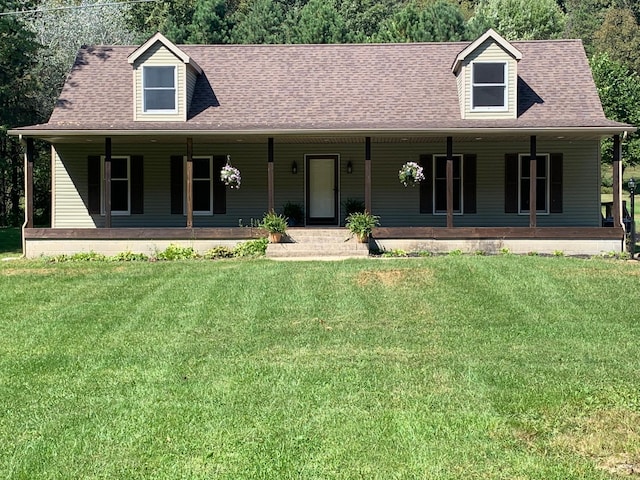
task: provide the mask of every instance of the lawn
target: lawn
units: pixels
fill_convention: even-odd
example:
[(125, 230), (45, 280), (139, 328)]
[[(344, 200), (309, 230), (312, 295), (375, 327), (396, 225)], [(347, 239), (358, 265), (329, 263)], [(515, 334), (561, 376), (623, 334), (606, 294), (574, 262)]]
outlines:
[(16, 479), (120, 478), (129, 479), (608, 479), (640, 467), (640, 315), (637, 305), (640, 268), (637, 262), (591, 259), (504, 256), (462, 256), (333, 262), (275, 262), (267, 260), (193, 261), (125, 263), (82, 262), (58, 264), (21, 260), (0, 263), (0, 477)]

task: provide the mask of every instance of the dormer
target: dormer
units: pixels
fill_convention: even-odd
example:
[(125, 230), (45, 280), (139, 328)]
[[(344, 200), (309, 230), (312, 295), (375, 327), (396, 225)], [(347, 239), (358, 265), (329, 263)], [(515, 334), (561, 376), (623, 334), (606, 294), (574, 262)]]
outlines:
[(203, 72), (196, 62), (160, 33), (156, 33), (128, 57), (128, 62), (133, 66), (133, 81), (134, 121), (186, 121), (190, 102), (194, 92), (197, 76)]
[(457, 83), (461, 114), (462, 119), (490, 119), (517, 118), (517, 80), (518, 76), (517, 69), (518, 61), (522, 58), (522, 54), (512, 45), (491, 28), (480, 37), (459, 53), (454, 62), (452, 70), (457, 79)]

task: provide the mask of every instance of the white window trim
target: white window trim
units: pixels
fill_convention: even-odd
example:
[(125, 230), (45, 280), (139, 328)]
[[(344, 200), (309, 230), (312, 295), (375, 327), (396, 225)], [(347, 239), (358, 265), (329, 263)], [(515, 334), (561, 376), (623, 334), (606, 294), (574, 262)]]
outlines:
[[(540, 157), (545, 157), (546, 166), (545, 189), (545, 200), (546, 210), (536, 210), (536, 215), (550, 215), (550, 154), (546, 153), (537, 153), (536, 156), (538, 162)], [(518, 154), (518, 215), (529, 215), (531, 211), (522, 209), (522, 200), (521, 187), (523, 178), (522, 171), (522, 157), (530, 157), (530, 153)], [(526, 177), (529, 178), (529, 172), (526, 172)]]
[[(124, 156), (119, 155), (115, 156), (111, 156), (112, 160), (121, 160), (125, 159), (127, 162), (127, 204), (128, 208), (126, 211), (122, 210), (112, 210), (110, 215), (117, 216), (127, 216), (131, 215), (131, 160), (130, 156)], [(101, 215), (106, 216), (105, 193), (105, 156), (101, 156), (101, 180), (100, 184), (101, 194)], [(123, 179), (115, 179), (119, 181)], [(112, 182), (114, 179), (112, 176)]]
[[(213, 181), (215, 173), (213, 170), (213, 156), (192, 156), (193, 160), (202, 160), (206, 159), (209, 160), (209, 165), (210, 175), (209, 180), (209, 210), (193, 210), (193, 216), (202, 216), (213, 215)], [(187, 158), (186, 155), (183, 159), (183, 172), (184, 184), (183, 207), (184, 217), (187, 213)], [(193, 181), (199, 180), (194, 177)], [(207, 179), (200, 179), (201, 182)]]
[[(504, 61), (476, 61), (471, 62), (470, 99), (470, 108), (472, 112), (503, 112), (509, 110), (508, 100), (509, 84), (509, 75), (508, 62)], [(504, 87), (504, 106), (484, 106), (474, 107), (474, 86), (483, 86), (487, 87), (496, 86)], [(504, 83), (486, 83), (474, 84), (474, 64), (498, 64), (502, 63), (504, 67)]]
[[(432, 184), (433, 198), (432, 202), (433, 208), (433, 215), (439, 215), (437, 216), (447, 215), (447, 211), (436, 211), (436, 159), (442, 157), (446, 158), (446, 153), (442, 154), (432, 154)], [(452, 158), (460, 160), (460, 210), (454, 210), (453, 215), (464, 215), (464, 158), (463, 154), (453, 154)]]
[[(165, 114), (169, 115), (178, 113), (178, 69), (176, 65), (149, 65), (142, 67), (142, 81), (141, 85), (142, 93), (142, 114)], [(146, 97), (145, 93), (147, 89), (145, 86), (145, 70), (148, 68), (155, 68), (158, 67), (171, 67), (174, 71), (174, 109), (147, 109), (146, 102)], [(149, 90), (170, 90), (169, 88), (163, 87), (150, 87)]]

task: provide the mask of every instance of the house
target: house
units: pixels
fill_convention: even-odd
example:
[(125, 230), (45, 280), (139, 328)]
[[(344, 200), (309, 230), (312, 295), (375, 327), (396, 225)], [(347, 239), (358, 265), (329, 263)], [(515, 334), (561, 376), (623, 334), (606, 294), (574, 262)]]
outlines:
[[(23, 238), (26, 257), (89, 250), (111, 254), (127, 250), (148, 253), (171, 242), (187, 244), (202, 250), (218, 244), (232, 244), (259, 234), (249, 226), (270, 209), (280, 210), (287, 201), (302, 205), (305, 213), (304, 226), (341, 226), (344, 221), (344, 200), (360, 199), (382, 224), (375, 230), (371, 244), (384, 249), (493, 251), (591, 253), (624, 249), (620, 207), (621, 182), (620, 137), (635, 127), (605, 119), (581, 41), (573, 40), (508, 42), (491, 29), (472, 43), (305, 45), (175, 45), (159, 33), (140, 46), (96, 46), (81, 49), (48, 123), (11, 130), (26, 142), (26, 218)], [(37, 137), (52, 145), (52, 228), (33, 228), (33, 140)], [(600, 225), (600, 139), (609, 136), (614, 139), (614, 227)], [(404, 187), (398, 180), (398, 170), (408, 161), (420, 162), (427, 178), (416, 187)], [(228, 161), (242, 173), (241, 189), (231, 189), (220, 182), (220, 170)]]

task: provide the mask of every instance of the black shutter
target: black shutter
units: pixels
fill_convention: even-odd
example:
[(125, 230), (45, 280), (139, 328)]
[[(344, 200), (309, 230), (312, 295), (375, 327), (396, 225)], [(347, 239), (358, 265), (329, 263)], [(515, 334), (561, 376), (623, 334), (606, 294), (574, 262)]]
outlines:
[(563, 155), (560, 153), (550, 154), (550, 196), (551, 200), (550, 211), (552, 213), (562, 213), (563, 209)]
[(101, 214), (101, 156), (88, 156), (88, 210), (90, 214)]
[(433, 154), (424, 154), (420, 156), (419, 163), (422, 167), (425, 178), (420, 184), (420, 214), (433, 214)]
[(477, 156), (474, 154), (468, 154), (463, 156), (463, 180), (464, 184), (463, 186), (464, 214), (471, 213), (476, 213), (476, 174)]
[(131, 179), (130, 177), (131, 186), (130, 184), (131, 200), (131, 214), (144, 214), (144, 193), (143, 170), (143, 157), (133, 155), (130, 159), (130, 171)]
[(214, 156), (213, 161), (213, 214), (226, 214), (226, 186), (220, 177), (220, 172), (225, 165), (227, 156)]
[(171, 156), (170, 167), (170, 184), (171, 206), (171, 214), (183, 214), (183, 201), (184, 203), (183, 194), (184, 185), (183, 172), (183, 156)]
[(518, 154), (505, 154), (505, 213), (518, 213)]

